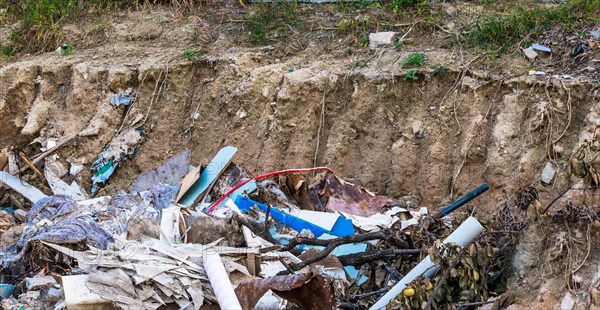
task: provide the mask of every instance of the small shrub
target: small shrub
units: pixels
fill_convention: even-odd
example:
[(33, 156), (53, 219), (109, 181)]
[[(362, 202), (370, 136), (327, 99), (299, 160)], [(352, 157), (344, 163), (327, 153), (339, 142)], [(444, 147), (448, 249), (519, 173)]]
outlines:
[(416, 67), (420, 67), (424, 66), (425, 62), (425, 59), (423, 54), (419, 53), (412, 53), (408, 55), (402, 60), (402, 67), (405, 68)]

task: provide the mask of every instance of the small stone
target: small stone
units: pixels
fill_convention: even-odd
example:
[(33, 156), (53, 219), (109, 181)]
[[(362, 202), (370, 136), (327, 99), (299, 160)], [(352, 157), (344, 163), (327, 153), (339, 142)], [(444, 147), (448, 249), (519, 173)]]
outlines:
[(524, 55), (530, 60), (534, 60), (538, 55), (537, 51), (536, 53), (530, 46), (530, 48), (524, 49), (523, 50)]
[(542, 172), (542, 174), (541, 181), (546, 184), (551, 184), (553, 179), (554, 179), (556, 173), (556, 169), (552, 163), (548, 162), (544, 168)]
[(299, 61), (294, 61), (293, 65), (294, 63), (294, 66), (300, 66), (301, 62)]
[(22, 222), (25, 222), (25, 218), (27, 213), (28, 212), (22, 209), (16, 209), (14, 213), (14, 217), (18, 220)]
[(36, 276), (32, 278), (26, 278), (25, 280), (26, 288), (29, 290), (39, 290), (39, 289), (51, 287), (58, 283), (56, 281), (53, 276)]
[(236, 116), (237, 116), (241, 119), (243, 119), (247, 117), (247, 112), (242, 108), (241, 108), (237, 111)]
[(576, 301), (572, 294), (569, 292), (568, 291), (561, 302), (560, 309), (563, 310), (570, 310), (574, 309)]
[(395, 32), (379, 32), (377, 33), (370, 33), (369, 36), (369, 48), (374, 49), (380, 46), (385, 45), (391, 45), (397, 33)]
[(414, 120), (411, 125), (413, 134), (418, 134), (421, 130), (422, 122), (419, 120)]

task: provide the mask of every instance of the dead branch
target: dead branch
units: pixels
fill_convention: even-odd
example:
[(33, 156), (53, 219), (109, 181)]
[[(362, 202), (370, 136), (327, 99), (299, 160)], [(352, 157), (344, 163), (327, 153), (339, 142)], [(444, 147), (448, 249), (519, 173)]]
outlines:
[(402, 254), (418, 254), (422, 251), (418, 249), (384, 249), (386, 250), (364, 252), (362, 253), (351, 254), (339, 256), (338, 257), (342, 265), (347, 266), (359, 266), (368, 262), (379, 260), (388, 260), (393, 259)]
[[(295, 263), (290, 266), (295, 272), (315, 262), (322, 260), (336, 248), (341, 245), (351, 243), (357, 243), (372, 240), (384, 240), (394, 242), (398, 244), (402, 243), (391, 236), (386, 230), (381, 230), (383, 231), (371, 232), (359, 235), (354, 235), (326, 240), (313, 238), (299, 237), (290, 240), (289, 244), (283, 247), (280, 251), (290, 251), (298, 245), (304, 244), (307, 245), (324, 246), (325, 248), (319, 254), (299, 263)], [(287, 274), (286, 270), (279, 273), (280, 274)]]

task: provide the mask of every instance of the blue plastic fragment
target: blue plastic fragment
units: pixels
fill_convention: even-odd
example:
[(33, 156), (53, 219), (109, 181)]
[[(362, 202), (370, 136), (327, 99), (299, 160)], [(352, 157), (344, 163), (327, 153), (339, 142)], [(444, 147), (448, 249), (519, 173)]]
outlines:
[(127, 92), (122, 92), (110, 98), (110, 104), (114, 106), (119, 106), (121, 105), (128, 106), (132, 104), (134, 100), (133, 96)]
[(462, 197), (445, 208), (438, 213), (438, 217), (441, 218), (449, 214), (463, 205), (467, 203), (489, 189), (489, 184), (485, 183), (479, 187), (466, 195)]
[[(333, 233), (318, 226), (306, 221), (296, 217), (274, 208), (271, 208), (270, 212), (270, 216), (277, 221), (299, 232), (305, 229), (311, 231), (316, 238), (326, 233), (333, 234)], [(235, 202), (239, 209), (245, 212), (250, 212), (251, 208), (256, 205), (259, 209), (265, 212), (268, 210), (268, 206), (258, 202), (254, 201), (249, 198), (242, 196), (238, 196), (235, 201)]]
[(14, 285), (10, 284), (0, 284), (0, 299), (8, 298), (9, 297), (13, 294), (15, 287)]

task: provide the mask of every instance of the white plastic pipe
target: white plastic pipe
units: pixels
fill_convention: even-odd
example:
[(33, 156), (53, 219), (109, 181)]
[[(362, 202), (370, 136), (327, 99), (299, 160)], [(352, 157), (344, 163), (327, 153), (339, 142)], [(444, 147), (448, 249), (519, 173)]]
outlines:
[[(439, 266), (434, 264), (431, 260), (429, 256), (424, 259), (408, 273), (393, 287), (372, 306), (369, 310), (376, 310), (385, 309), (388, 303), (402, 292), (407, 287), (405, 286), (414, 280), (414, 279), (423, 274), (427, 277), (432, 277), (439, 268)], [(473, 217), (469, 217), (451, 234), (442, 243), (454, 243), (463, 247), (471, 242), (482, 233), (484, 229), (478, 221)]]
[(204, 253), (204, 267), (214, 292), (219, 305), (221, 309), (242, 309), (228, 276), (221, 259), (219, 253), (209, 253)]

